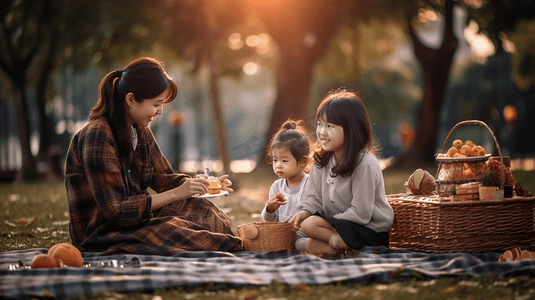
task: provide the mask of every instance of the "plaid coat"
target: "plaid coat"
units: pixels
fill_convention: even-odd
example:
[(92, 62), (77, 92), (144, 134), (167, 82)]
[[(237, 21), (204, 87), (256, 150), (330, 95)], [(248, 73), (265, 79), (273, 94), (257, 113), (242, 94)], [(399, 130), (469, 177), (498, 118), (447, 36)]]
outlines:
[(69, 203), (70, 221), (69, 227), (72, 243), (82, 251), (98, 251), (105, 255), (119, 253), (169, 255), (190, 251), (242, 251), (241, 242), (231, 231), (231, 220), (216, 205), (205, 199), (192, 198), (167, 205), (155, 211), (151, 211), (151, 195), (145, 190), (149, 187), (158, 193), (177, 187), (186, 181), (189, 177), (183, 174), (175, 174), (171, 166), (160, 150), (150, 129), (135, 125), (138, 135), (138, 143), (130, 164), (119, 162), (115, 139), (106, 120), (92, 120), (73, 137), (67, 154), (65, 172), (65, 181)]

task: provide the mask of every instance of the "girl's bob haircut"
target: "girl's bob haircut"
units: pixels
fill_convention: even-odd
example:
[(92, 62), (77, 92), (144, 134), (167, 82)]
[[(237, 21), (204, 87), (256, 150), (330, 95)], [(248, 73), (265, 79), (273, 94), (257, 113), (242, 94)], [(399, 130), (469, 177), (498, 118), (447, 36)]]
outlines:
[[(320, 120), (343, 127), (344, 137), (343, 154), (332, 170), (332, 176), (342, 175), (344, 177), (350, 176), (358, 165), (360, 161), (359, 158), (363, 156), (358, 154), (365, 149), (372, 151), (373, 144), (372, 127), (364, 103), (356, 93), (345, 89), (338, 89), (329, 92), (324, 98), (317, 109), (316, 116), (316, 120)], [(331, 151), (323, 151), (318, 140), (315, 145), (314, 162), (320, 168), (326, 166), (334, 153)]]

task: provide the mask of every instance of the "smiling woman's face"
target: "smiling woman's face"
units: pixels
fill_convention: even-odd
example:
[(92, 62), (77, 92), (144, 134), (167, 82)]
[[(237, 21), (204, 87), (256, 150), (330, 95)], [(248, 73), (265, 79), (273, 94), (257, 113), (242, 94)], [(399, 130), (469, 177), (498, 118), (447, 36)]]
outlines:
[(164, 92), (156, 97), (149, 99), (144, 99), (141, 103), (136, 101), (133, 99), (134, 95), (130, 92), (126, 97), (126, 103), (127, 121), (127, 125), (137, 124), (141, 126), (146, 127), (153, 121), (154, 117), (163, 113), (163, 107), (164, 101), (169, 91), (169, 87)]

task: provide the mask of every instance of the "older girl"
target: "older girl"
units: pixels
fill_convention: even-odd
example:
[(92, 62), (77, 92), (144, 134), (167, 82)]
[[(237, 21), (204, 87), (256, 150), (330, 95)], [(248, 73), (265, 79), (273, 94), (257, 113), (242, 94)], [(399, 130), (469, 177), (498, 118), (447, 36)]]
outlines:
[(323, 100), (317, 110), (316, 116), (317, 124), (316, 131), (318, 147), (314, 154), (314, 163), (310, 174), (308, 196), (298, 207), (300, 211), (289, 221), (310, 238), (305, 245), (306, 251), (334, 254), (349, 249), (359, 249), (366, 245), (377, 246), (388, 246), (389, 241), (388, 232), (393, 223), (393, 211), (386, 199), (382, 172), (377, 159), (372, 153), (372, 129), (364, 103), (355, 93), (345, 90), (338, 90), (328, 94)]

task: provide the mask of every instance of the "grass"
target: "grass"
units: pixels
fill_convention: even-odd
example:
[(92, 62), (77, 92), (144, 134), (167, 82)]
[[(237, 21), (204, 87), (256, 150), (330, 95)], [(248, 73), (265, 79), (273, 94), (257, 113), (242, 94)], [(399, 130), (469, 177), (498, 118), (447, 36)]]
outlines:
[[(222, 286), (182, 287), (174, 289), (157, 291), (149, 294), (144, 293), (87, 295), (79, 299), (243, 299), (352, 299), (356, 298), (369, 299), (395, 298), (400, 299), (436, 299), (438, 294), (441, 299), (469, 298), (474, 299), (535, 299), (535, 280), (524, 276), (506, 278), (462, 278), (416, 279), (394, 278), (388, 282), (373, 282), (336, 284), (316, 286), (297, 285), (293, 287), (273, 282), (270, 286), (237, 288), (232, 286)], [(0, 183), (0, 251), (34, 248), (49, 248), (56, 243), (70, 243), (68, 228), (69, 217), (64, 182), (10, 183)], [(232, 218), (234, 232), (238, 224), (261, 221), (260, 212), (265, 204), (271, 183), (278, 177), (270, 170), (258, 170), (249, 174), (235, 174), (232, 179), (236, 190), (229, 197), (212, 199), (219, 206)], [(394, 170), (386, 169), (384, 173), (386, 193), (391, 194), (405, 192), (404, 183), (414, 170)], [(517, 182), (521, 182), (530, 192), (535, 193), (535, 171), (513, 171)], [(426, 169), (434, 176), (437, 169)]]

